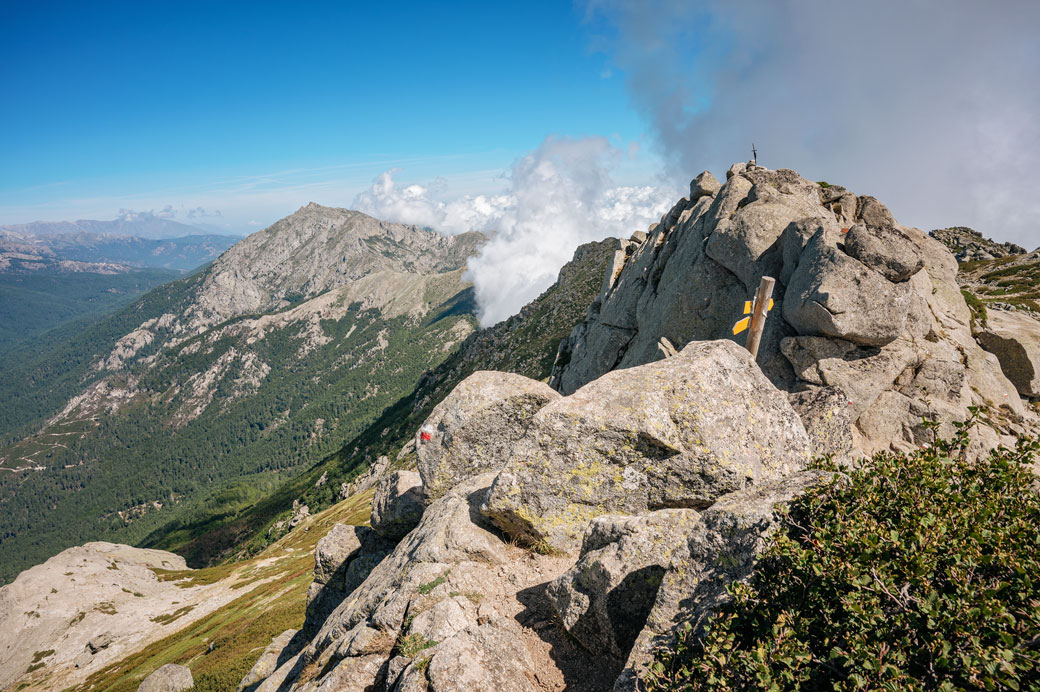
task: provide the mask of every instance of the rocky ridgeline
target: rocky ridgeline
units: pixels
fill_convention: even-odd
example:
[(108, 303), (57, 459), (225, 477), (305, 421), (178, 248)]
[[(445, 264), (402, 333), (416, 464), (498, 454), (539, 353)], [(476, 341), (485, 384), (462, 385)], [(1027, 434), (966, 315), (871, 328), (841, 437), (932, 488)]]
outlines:
[[(962, 419), (971, 404), (985, 408), (989, 424), (976, 434), (977, 449), (990, 448), (1036, 426), (1036, 419), (992, 355), (975, 341), (971, 329), (972, 317), (957, 284), (958, 263), (943, 244), (919, 230), (901, 226), (877, 199), (805, 180), (794, 172), (736, 163), (722, 185), (707, 171), (691, 182), (691, 195), (679, 201), (658, 223), (621, 244), (587, 317), (561, 346), (551, 385), (567, 394), (610, 371), (663, 359), (662, 337), (679, 348), (694, 341), (732, 337), (731, 330), (764, 274), (776, 278), (775, 305), (768, 317), (758, 357), (763, 372), (775, 386), (788, 393), (811, 431), (850, 430), (855, 455), (890, 448), (903, 451), (931, 441), (921, 418), (949, 421)], [(819, 452), (846, 452), (816, 434)], [(849, 419), (836, 429), (827, 423), (835, 414)]]
[[(669, 644), (680, 625), (700, 627), (726, 598), (726, 586), (749, 576), (773, 529), (777, 508), (827, 477), (804, 468), (811, 455), (829, 453), (848, 460), (880, 448), (908, 449), (931, 441), (922, 416), (947, 422), (965, 417), (972, 404), (985, 408), (987, 424), (976, 431), (976, 453), (1035, 427), (1037, 422), (997, 363), (972, 337), (970, 313), (956, 283), (957, 263), (945, 247), (919, 230), (902, 227), (877, 200), (804, 180), (794, 172), (737, 164), (722, 185), (705, 172), (660, 223), (620, 244), (587, 317), (560, 346), (550, 386), (518, 375), (486, 371), (472, 373), (435, 407), (415, 440), (419, 472), (398, 472), (378, 484), (369, 528), (339, 526), (318, 545), (306, 625), (273, 642), (239, 689), (244, 692), (335, 690), (636, 690), (656, 647)], [(763, 274), (779, 279), (757, 364), (729, 334)]]
[(679, 622), (703, 620), (725, 597), (725, 585), (747, 575), (773, 526), (774, 509), (823, 477), (803, 470), (812, 450), (809, 435), (786, 396), (767, 380), (743, 348), (729, 341), (695, 342), (667, 360), (612, 372), (566, 398), (540, 382), (514, 374), (480, 371), (463, 380), (434, 410), (416, 441), (419, 472), (396, 472), (379, 483), (369, 528), (338, 525), (319, 544), (303, 636), (287, 631), (264, 655), (239, 689), (245, 691), (353, 689), (380, 690), (629, 690), (650, 661), (653, 648), (668, 641)]
[(1007, 257), (1014, 255), (1026, 253), (1026, 249), (1013, 243), (1008, 242), (1000, 243), (986, 238), (979, 232), (967, 227), (953, 227), (931, 231), (929, 235), (945, 245), (954, 255), (958, 262), (981, 261)]

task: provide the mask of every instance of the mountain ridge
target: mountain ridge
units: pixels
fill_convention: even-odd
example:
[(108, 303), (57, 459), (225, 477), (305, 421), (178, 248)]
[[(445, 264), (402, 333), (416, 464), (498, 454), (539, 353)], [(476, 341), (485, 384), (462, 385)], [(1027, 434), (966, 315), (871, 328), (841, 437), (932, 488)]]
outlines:
[[(385, 223), (359, 213), (312, 204), (242, 241), (198, 273), (151, 292), (66, 344), (52, 345), (53, 357), (31, 352), (24, 362), (36, 364), (27, 372), (16, 364), (2, 377), (4, 435), (11, 436), (17, 427), (30, 432), (0, 450), (0, 501), (14, 509), (0, 525), (0, 553), (26, 560), (88, 538), (143, 536), (177, 509), (210, 493), (213, 503), (238, 502), (275, 488), (288, 472), (328, 453), (409, 389), (423, 369), (450, 355), (452, 348), (475, 328), (471, 292), (462, 277), (467, 259), (484, 239), (478, 233), (449, 237), (419, 228)], [(16, 410), (19, 404), (40, 395), (27, 380), (46, 390), (49, 404), (34, 403), (32, 416)], [(97, 491), (87, 493), (63, 491), (69, 476)], [(61, 521), (62, 511), (80, 519), (76, 522)], [(16, 562), (5, 557), (7, 579)]]

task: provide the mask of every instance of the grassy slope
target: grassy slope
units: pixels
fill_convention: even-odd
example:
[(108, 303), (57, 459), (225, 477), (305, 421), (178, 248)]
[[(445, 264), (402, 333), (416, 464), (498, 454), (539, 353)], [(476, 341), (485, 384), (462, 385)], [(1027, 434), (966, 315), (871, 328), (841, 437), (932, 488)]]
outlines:
[(1040, 259), (1034, 258), (1030, 255), (1018, 255), (990, 260), (965, 262), (959, 266), (959, 280), (963, 287), (975, 295), (983, 304), (992, 303), (1005, 303), (1040, 314)]
[[(273, 637), (290, 628), (298, 629), (303, 623), (307, 589), (313, 578), (313, 551), (318, 540), (337, 522), (359, 525), (368, 522), (372, 493), (368, 492), (351, 498), (307, 519), (295, 530), (254, 558), (245, 562), (180, 573), (164, 574), (165, 579), (188, 579), (198, 582), (227, 580), (232, 587), (243, 590), (242, 596), (198, 621), (93, 675), (83, 684), (71, 689), (133, 692), (150, 672), (167, 663), (182, 664), (192, 669), (197, 692), (234, 690)], [(25, 689), (49, 689), (45, 671), (40, 671), (33, 684)], [(281, 556), (275, 564), (262, 568), (257, 566), (261, 561)], [(258, 581), (266, 578), (266, 582), (253, 586)]]

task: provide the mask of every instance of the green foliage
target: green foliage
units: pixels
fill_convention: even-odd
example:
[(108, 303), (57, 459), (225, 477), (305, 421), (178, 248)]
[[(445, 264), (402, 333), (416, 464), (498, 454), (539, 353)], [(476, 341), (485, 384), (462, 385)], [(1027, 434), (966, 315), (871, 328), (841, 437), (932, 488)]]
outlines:
[(156, 616), (150, 619), (151, 621), (163, 625), (171, 623), (193, 610), (195, 606), (189, 605), (177, 609), (171, 613)]
[(1001, 449), (980, 462), (965, 462), (966, 426), (955, 437), (909, 455), (881, 453), (854, 471), (838, 471), (835, 483), (793, 501), (784, 524), (749, 583), (731, 587), (732, 600), (706, 627), (702, 636), (687, 625), (674, 649), (660, 651), (646, 682), (650, 690), (882, 690), (1040, 689), (1040, 553), (1037, 549), (1040, 503), (1030, 465), (1040, 445), (1036, 439), (1021, 439), (1015, 450)]
[(429, 594), (437, 587), (446, 582), (450, 569), (449, 569), (435, 579), (430, 582), (422, 584), (418, 587), (418, 593), (425, 595)]
[(50, 650), (36, 651), (33, 656), (32, 663), (35, 664), (52, 655), (55, 653), (55, 650), (51, 649)]
[(829, 182), (825, 181), (818, 181), (817, 184), (822, 188), (826, 189), (831, 187), (832, 186)]
[(396, 644), (396, 649), (399, 655), (413, 658), (422, 651), (435, 646), (438, 642), (427, 639), (422, 635), (417, 633), (413, 633), (401, 637)]
[(979, 327), (986, 327), (988, 316), (986, 306), (976, 295), (969, 291), (962, 289), (961, 292), (971, 313), (971, 329), (973, 333), (977, 331)]

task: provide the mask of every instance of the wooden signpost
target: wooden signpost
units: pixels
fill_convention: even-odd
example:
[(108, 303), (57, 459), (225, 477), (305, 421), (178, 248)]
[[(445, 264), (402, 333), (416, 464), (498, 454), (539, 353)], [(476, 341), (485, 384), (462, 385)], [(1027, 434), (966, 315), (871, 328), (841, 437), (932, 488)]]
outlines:
[(750, 316), (744, 318), (737, 322), (733, 329), (734, 336), (748, 328), (746, 347), (754, 360), (756, 358), (767, 314), (773, 306), (772, 294), (775, 282), (773, 277), (764, 276), (761, 280), (753, 301), (745, 301), (744, 314)]

